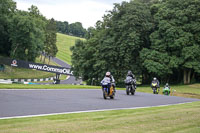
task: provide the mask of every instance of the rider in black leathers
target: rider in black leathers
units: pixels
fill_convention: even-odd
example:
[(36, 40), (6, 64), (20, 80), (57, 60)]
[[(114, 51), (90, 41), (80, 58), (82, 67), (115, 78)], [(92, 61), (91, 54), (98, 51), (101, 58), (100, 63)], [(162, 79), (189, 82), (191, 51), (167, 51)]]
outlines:
[(135, 90), (136, 88), (136, 80), (135, 75), (131, 72), (133, 71), (129, 70), (126, 76), (127, 78), (129, 76), (133, 78), (134, 82)]
[(158, 79), (155, 77), (154, 77), (152, 81), (151, 86), (152, 88), (152, 83), (157, 83), (157, 87), (160, 88), (160, 84)]

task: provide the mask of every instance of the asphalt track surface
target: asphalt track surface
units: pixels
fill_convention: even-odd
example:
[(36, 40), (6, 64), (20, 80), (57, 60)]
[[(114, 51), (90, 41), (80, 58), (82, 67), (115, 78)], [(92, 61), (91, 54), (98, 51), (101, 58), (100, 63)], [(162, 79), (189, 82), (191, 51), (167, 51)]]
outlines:
[(0, 119), (3, 119), (11, 117), (21, 117), (33, 115), (45, 115), (59, 113), (65, 113), (81, 111), (86, 111), (90, 112), (91, 110), (95, 111), (96, 110), (109, 110), (134, 108), (143, 107), (147, 107), (165, 105), (184, 103), (198, 101), (200, 101), (200, 99), (185, 98), (181, 97), (172, 96), (156, 95), (144, 93), (136, 92), (135, 96), (131, 95), (127, 96), (124, 91), (118, 89), (116, 94), (115, 99), (110, 99), (104, 100), (101, 89), (67, 89), (63, 90), (59, 89), (49, 90), (19, 90), (0, 90)]
[[(80, 80), (75, 80), (77, 79), (73, 76), (70, 76), (67, 80), (63, 80), (59, 83), (62, 84), (81, 84), (82, 82), (82, 80), (78, 79)], [(63, 61), (57, 58), (52, 58), (52, 60), (63, 67), (71, 68), (71, 66)]]

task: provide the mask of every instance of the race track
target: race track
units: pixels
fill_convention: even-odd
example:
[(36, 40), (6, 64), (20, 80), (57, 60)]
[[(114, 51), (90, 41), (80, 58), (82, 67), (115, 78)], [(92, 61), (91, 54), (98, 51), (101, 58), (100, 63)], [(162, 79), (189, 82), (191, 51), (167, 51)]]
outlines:
[(114, 109), (132, 108), (145, 107), (154, 106), (183, 103), (196, 101), (200, 101), (200, 99), (185, 98), (172, 96), (155, 95), (151, 94), (135, 92), (137, 93), (133, 96), (132, 95), (126, 96), (125, 91), (119, 90), (117, 91), (115, 99), (110, 99), (104, 100), (102, 94), (102, 90), (76, 89), (67, 89), (63, 90), (59, 89), (52, 90), (26, 90), (20, 89), (22, 90), (0, 90), (0, 119), (4, 119), (10, 117), (15, 117), (31, 115), (44, 115), (58, 113), (63, 113), (81, 111), (101, 110)]
[[(77, 79), (72, 75), (68, 78), (70, 79), (64, 80), (63, 80), (59, 83), (62, 84), (81, 84), (82, 82), (82, 80), (81, 79)], [(63, 61), (57, 58), (52, 58), (52, 60), (58, 64), (63, 67), (71, 68), (71, 66)]]

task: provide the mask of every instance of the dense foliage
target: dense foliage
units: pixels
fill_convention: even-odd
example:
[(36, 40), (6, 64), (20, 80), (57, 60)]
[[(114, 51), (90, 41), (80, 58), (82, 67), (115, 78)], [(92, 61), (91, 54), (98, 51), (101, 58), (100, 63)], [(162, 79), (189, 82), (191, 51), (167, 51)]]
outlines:
[(12, 17), (13, 17), (14, 13), (16, 10), (16, 4), (11, 0), (0, 0), (0, 53), (1, 53), (5, 55), (9, 55), (10, 53), (11, 47), (11, 43), (9, 39), (9, 35), (8, 30), (10, 29), (8, 28)]
[(86, 33), (87, 33), (86, 29), (83, 28), (82, 23), (78, 22), (73, 23), (69, 24), (67, 21), (61, 22), (63, 21), (56, 21), (57, 32), (58, 32), (69, 35), (80, 37), (85, 37)]
[(46, 34), (46, 38), (45, 42), (44, 49), (43, 53), (44, 55), (49, 57), (49, 61), (50, 61), (50, 57), (55, 57), (58, 51), (58, 49), (56, 45), (56, 23), (54, 19), (50, 19), (52, 20), (48, 20), (46, 27), (46, 32), (47, 30)]
[(168, 0), (165, 2), (159, 3), (154, 5), (154, 10), (157, 5), (157, 11), (154, 12), (154, 18), (156, 25), (154, 32), (150, 35), (151, 41), (151, 47), (148, 49), (144, 48), (141, 52), (141, 57), (143, 62), (143, 66), (147, 69), (149, 73), (157, 75), (169, 82), (169, 78), (179, 82), (181, 82), (183, 78), (184, 83), (186, 84), (191, 82), (191, 78), (195, 81), (195, 74), (200, 73), (200, 26), (199, 28), (200, 20), (200, 0)]
[(87, 40), (83, 42), (77, 41), (75, 46), (71, 48), (72, 52), (72, 68), (76, 77), (80, 76), (89, 84), (94, 83), (98, 84), (103, 77), (106, 71), (110, 71), (115, 78), (118, 85), (122, 83), (128, 70), (132, 70), (135, 75), (144, 83), (149, 83), (153, 77), (157, 77), (163, 83), (169, 82), (170, 83), (178, 83), (183, 82), (186, 84), (199, 80), (200, 66), (200, 27), (199, 29), (200, 21), (200, 0), (166, 0), (162, 1), (150, 0), (135, 0), (128, 2), (123, 2), (120, 4), (115, 4), (114, 9), (104, 16), (102, 21), (97, 21), (95, 28), (90, 27), (86, 36)]
[(1, 22), (0, 29), (0, 54), (3, 55), (8, 56), (12, 58), (25, 60), (30, 61), (35, 61), (36, 57), (38, 57), (42, 52), (49, 56), (55, 56), (57, 52), (56, 41), (56, 23), (52, 20), (48, 20), (43, 16), (42, 16), (40, 12), (36, 6), (31, 6), (28, 11), (24, 11), (18, 10), (16, 8), (16, 3), (11, 0), (1, 0), (0, 3), (0, 24)]

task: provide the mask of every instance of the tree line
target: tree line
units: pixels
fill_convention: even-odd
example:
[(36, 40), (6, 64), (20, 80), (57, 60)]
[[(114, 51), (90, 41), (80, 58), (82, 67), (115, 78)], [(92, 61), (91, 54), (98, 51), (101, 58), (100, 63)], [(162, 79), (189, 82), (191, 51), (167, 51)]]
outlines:
[(72, 55), (72, 64), (73, 74), (77, 77), (81, 76), (88, 84), (94, 83), (98, 86), (100, 81), (105, 75), (106, 71), (110, 71), (115, 78), (118, 85), (124, 84), (124, 80), (128, 70), (131, 70), (143, 84), (149, 84), (153, 77), (157, 77), (162, 83), (181, 83), (188, 84), (200, 81), (200, 9), (199, 11), (200, 4), (200, 0), (136, 0), (132, 1), (115, 4), (113, 9), (109, 13), (104, 16), (102, 21), (97, 21), (95, 27), (89, 27), (87, 35), (87, 41), (82, 41), (78, 40), (75, 45), (76, 46), (71, 47)]
[(43, 55), (50, 57), (55, 57), (58, 50), (57, 51), (56, 40), (56, 23), (54, 19), (49, 19), (51, 20), (46, 19), (40, 12), (37, 7), (32, 5), (28, 10), (28, 11), (17, 10), (16, 7), (16, 3), (12, 0), (1, 0), (0, 3), (0, 47), (0, 53), (1, 55), (17, 59), (20, 59), (28, 61), (35, 61), (36, 57), (37, 57), (42, 54)]
[(87, 31), (84, 27), (83, 29), (82, 23), (78, 22), (73, 23), (69, 24), (67, 21), (61, 22), (63, 21), (56, 21), (57, 32), (58, 32), (69, 35), (80, 37), (84, 38), (87, 32)]

